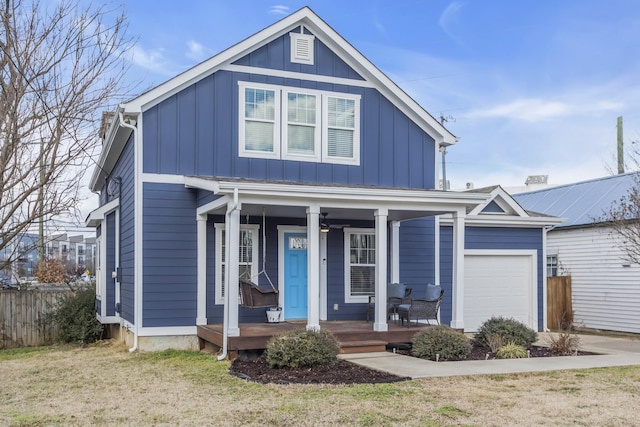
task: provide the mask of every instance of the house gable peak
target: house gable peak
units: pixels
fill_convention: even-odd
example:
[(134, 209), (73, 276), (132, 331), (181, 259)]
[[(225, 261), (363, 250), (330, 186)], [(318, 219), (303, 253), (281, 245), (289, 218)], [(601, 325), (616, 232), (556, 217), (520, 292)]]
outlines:
[(433, 137), (437, 144), (450, 145), (455, 144), (457, 138), (348, 42), (308, 7), (306, 6), (256, 33), (240, 42), (124, 104), (125, 113), (137, 114), (155, 105), (196, 82), (212, 74), (257, 49), (286, 34), (296, 39), (296, 48), (292, 54), (298, 62), (314, 60), (311, 40), (317, 39), (321, 41), (360, 75), (406, 114), (419, 126)]

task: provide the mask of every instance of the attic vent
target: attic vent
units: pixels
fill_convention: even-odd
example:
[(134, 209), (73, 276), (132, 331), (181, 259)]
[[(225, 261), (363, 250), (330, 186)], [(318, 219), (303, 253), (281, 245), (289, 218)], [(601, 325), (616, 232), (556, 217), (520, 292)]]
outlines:
[(291, 43), (291, 63), (299, 63), (309, 65), (314, 65), (314, 41), (315, 37), (313, 35), (296, 33), (290, 33)]

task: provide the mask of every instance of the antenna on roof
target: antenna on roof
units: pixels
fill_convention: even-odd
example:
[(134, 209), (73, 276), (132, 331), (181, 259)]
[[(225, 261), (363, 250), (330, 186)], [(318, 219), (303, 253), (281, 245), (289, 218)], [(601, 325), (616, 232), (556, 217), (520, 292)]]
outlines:
[[(439, 149), (442, 154), (442, 189), (445, 191), (449, 189), (448, 182), (446, 178), (446, 162), (445, 162), (447, 151), (446, 149), (447, 145), (445, 144), (440, 144)], [(455, 118), (450, 115), (446, 116), (446, 117), (441, 114), (439, 118), (441, 124), (444, 126), (444, 122), (445, 123), (450, 121), (455, 122)]]

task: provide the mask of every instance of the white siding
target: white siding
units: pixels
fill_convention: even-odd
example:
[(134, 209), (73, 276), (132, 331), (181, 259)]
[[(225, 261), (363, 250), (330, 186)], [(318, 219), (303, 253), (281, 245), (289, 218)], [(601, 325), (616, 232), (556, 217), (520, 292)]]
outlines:
[(549, 254), (558, 251), (558, 274), (567, 274), (572, 276), (572, 300), (575, 326), (607, 330), (640, 333), (640, 266), (636, 264), (629, 265), (623, 258), (623, 242), (606, 227), (596, 227), (567, 230), (549, 231), (547, 245)]

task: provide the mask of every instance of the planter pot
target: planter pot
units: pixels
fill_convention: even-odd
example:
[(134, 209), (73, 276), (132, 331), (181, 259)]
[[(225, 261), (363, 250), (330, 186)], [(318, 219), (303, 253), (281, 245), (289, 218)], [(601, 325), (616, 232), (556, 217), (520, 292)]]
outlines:
[(270, 323), (278, 323), (281, 321), (281, 317), (282, 311), (279, 309), (275, 309), (274, 308), (266, 310), (267, 322)]

